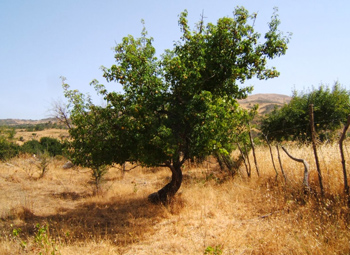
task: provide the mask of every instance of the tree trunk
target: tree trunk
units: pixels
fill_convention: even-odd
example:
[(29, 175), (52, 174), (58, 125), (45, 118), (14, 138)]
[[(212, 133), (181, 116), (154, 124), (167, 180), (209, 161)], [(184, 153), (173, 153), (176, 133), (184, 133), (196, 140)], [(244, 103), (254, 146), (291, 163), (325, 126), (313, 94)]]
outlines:
[(228, 155), (222, 154), (218, 152), (216, 152), (215, 151), (214, 156), (218, 162), (221, 170), (223, 171), (226, 169), (228, 170), (232, 177), (234, 177), (236, 174), (238, 169), (242, 163), (243, 159), (244, 158), (240, 157), (235, 161)]
[(178, 190), (180, 189), (182, 181), (182, 172), (181, 168), (182, 164), (180, 163), (174, 163), (170, 165), (168, 165), (172, 173), (172, 178), (170, 182), (161, 189), (158, 191), (149, 195), (148, 198), (149, 201), (155, 204), (164, 204), (164, 205), (168, 204), (175, 195)]

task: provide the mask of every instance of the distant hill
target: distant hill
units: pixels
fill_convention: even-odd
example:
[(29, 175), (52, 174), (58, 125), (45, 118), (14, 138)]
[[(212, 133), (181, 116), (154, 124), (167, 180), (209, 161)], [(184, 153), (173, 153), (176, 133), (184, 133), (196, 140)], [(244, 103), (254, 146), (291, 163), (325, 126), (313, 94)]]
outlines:
[(54, 118), (44, 118), (46, 119), (37, 120), (15, 119), (0, 119), (0, 126), (10, 126), (27, 125), (34, 125), (46, 123), (50, 122), (54, 123), (58, 121)]
[(273, 110), (275, 106), (280, 107), (290, 102), (291, 98), (290, 96), (279, 94), (254, 94), (256, 95), (251, 95), (247, 98), (242, 100), (239, 100), (239, 104), (244, 108), (247, 109), (251, 109), (254, 105), (259, 104), (259, 108), (258, 110), (259, 114), (263, 115), (269, 113)]

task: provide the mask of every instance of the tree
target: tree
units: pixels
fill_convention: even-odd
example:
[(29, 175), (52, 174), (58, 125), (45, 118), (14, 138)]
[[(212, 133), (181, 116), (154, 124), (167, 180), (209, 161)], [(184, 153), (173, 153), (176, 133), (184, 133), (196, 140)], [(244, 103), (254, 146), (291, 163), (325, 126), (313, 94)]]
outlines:
[(311, 140), (309, 113), (309, 105), (314, 104), (314, 118), (316, 131), (321, 141), (332, 140), (334, 139), (335, 131), (341, 127), (342, 123), (346, 122), (347, 117), (350, 112), (350, 94), (336, 81), (331, 90), (328, 86), (320, 85), (318, 89), (313, 89), (307, 93), (294, 91), (291, 101), (280, 109), (276, 109), (263, 119), (261, 128), (263, 133), (269, 136), (269, 139), (278, 141), (285, 140), (298, 140), (303, 142)]
[(78, 163), (88, 166), (97, 167), (112, 163), (137, 162), (143, 165), (168, 167), (172, 173), (172, 181), (157, 192), (149, 196), (150, 201), (165, 203), (176, 194), (182, 183), (182, 166), (186, 160), (202, 159), (215, 152), (229, 154), (233, 149), (234, 131), (244, 115), (236, 100), (244, 98), (252, 91), (252, 87), (240, 87), (245, 81), (254, 77), (265, 79), (277, 77), (280, 73), (273, 67), (267, 68), (267, 59), (271, 59), (285, 54), (290, 36), (285, 36), (277, 29), (280, 23), (276, 9), (271, 19), (264, 42), (259, 42), (260, 34), (254, 31), (255, 14), (250, 15), (243, 7), (236, 7), (232, 18), (225, 17), (218, 20), (216, 24), (209, 23), (205, 25), (202, 18), (193, 31), (189, 28), (186, 10), (179, 15), (179, 25), (183, 34), (180, 41), (174, 44), (174, 50), (167, 50), (159, 59), (152, 44), (153, 39), (147, 36), (147, 32), (144, 28), (139, 39), (130, 35), (124, 38), (115, 48), (115, 56), (116, 64), (109, 68), (103, 67), (104, 76), (108, 82), (115, 81), (123, 85), (123, 93), (109, 92), (95, 80), (91, 83), (106, 100), (106, 107), (96, 106), (82, 94), (75, 90), (70, 90), (68, 85), (64, 84), (65, 94), (72, 106), (71, 118), (73, 127), (69, 132), (72, 138), (71, 153)]
[(52, 117), (56, 119), (58, 122), (60, 124), (64, 126), (69, 129), (71, 128), (71, 122), (69, 118), (69, 115), (68, 110), (65, 104), (62, 102), (58, 100), (57, 101), (53, 101), (52, 105), (51, 112)]

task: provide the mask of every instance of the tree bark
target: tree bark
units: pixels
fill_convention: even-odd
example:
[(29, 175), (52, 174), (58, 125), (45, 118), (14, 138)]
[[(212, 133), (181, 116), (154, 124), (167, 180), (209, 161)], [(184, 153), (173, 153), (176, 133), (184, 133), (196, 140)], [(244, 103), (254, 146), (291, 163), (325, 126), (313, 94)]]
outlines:
[(157, 204), (164, 204), (164, 205), (168, 204), (175, 195), (180, 188), (182, 183), (182, 172), (181, 168), (182, 164), (180, 163), (174, 163), (168, 165), (172, 173), (172, 178), (170, 182), (157, 192), (153, 193), (148, 196), (148, 200), (152, 203)]

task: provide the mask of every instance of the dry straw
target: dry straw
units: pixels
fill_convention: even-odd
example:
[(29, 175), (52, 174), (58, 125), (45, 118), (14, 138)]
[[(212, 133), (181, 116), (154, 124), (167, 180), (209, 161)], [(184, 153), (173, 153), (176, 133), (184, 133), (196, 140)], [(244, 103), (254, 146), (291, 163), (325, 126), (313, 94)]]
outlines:
[[(0, 226), (1, 231), (0, 254), (206, 254), (350, 254), (349, 210), (343, 195), (343, 181), (339, 150), (336, 144), (319, 147), (320, 164), (323, 172), (325, 197), (320, 196), (316, 169), (311, 146), (285, 146), (294, 157), (306, 159), (310, 167), (310, 194), (305, 194), (303, 188), (303, 165), (290, 159), (287, 155), (281, 152), (281, 160), (287, 178), (286, 182), (280, 173), (277, 179), (268, 147), (257, 147), (256, 152), (260, 173), (259, 178), (254, 171), (251, 178), (247, 178), (243, 167), (234, 179), (222, 172), (214, 161), (198, 165), (185, 165), (183, 186), (173, 202), (166, 207), (152, 205), (147, 202), (147, 196), (165, 184), (169, 179), (170, 172), (166, 169), (150, 169), (138, 167), (127, 173), (121, 173), (118, 168), (111, 168), (106, 176), (100, 195), (94, 196), (89, 171), (81, 168), (63, 169), (64, 159), (56, 159), (50, 162), (50, 170), (42, 179), (35, 178), (38, 174), (30, 162), (32, 156), (22, 156), (0, 164)], [(279, 162), (275, 162), (276, 167), (279, 172)], [(42, 241), (37, 241), (39, 235)]]

